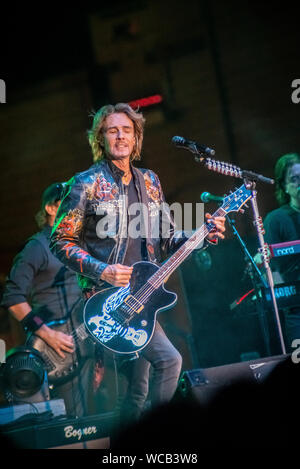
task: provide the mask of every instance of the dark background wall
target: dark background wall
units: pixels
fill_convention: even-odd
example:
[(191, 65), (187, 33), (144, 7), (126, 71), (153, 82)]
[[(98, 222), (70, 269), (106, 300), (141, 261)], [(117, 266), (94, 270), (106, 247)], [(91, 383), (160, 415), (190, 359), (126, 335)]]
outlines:
[[(299, 150), (299, 124), (300, 106), (291, 101), (291, 81), (300, 77), (299, 62), (299, 30), (296, 13), (291, 5), (254, 1), (151, 1), (131, 1), (97, 2), (98, 7), (88, 5), (56, 8), (41, 4), (31, 11), (28, 6), (7, 12), (2, 20), (1, 59), (0, 78), (6, 81), (7, 103), (0, 105), (1, 177), (0, 260), (2, 280), (8, 272), (14, 255), (27, 237), (36, 230), (34, 215), (38, 209), (42, 190), (52, 182), (66, 180), (76, 172), (85, 169), (93, 162), (85, 134), (92, 121), (89, 113), (110, 102), (128, 101), (159, 93), (163, 96), (162, 104), (143, 110), (147, 120), (141, 166), (150, 167), (159, 174), (168, 202), (198, 202), (203, 190), (222, 195), (241, 182), (211, 172), (196, 163), (190, 153), (176, 148), (171, 144), (172, 135), (180, 135), (205, 143), (215, 149), (217, 158), (272, 177), (275, 160), (282, 154)], [(241, 360), (241, 354), (253, 351), (265, 354), (257, 318), (246, 314), (238, 318), (230, 314), (229, 303), (249, 289), (249, 279), (243, 277), (245, 260), (239, 244), (227, 225), (227, 239), (217, 248), (211, 248), (212, 265), (209, 271), (204, 270), (194, 254), (169, 281), (169, 287), (179, 292), (180, 302), (173, 312), (164, 313), (162, 320), (172, 339), (183, 352), (186, 367), (199, 363), (204, 367)], [(243, 215), (238, 215), (236, 225), (254, 255), (257, 247), (251, 209)], [(276, 206), (273, 186), (258, 184), (258, 203), (262, 217)], [(206, 209), (215, 210), (215, 205), (209, 204)]]

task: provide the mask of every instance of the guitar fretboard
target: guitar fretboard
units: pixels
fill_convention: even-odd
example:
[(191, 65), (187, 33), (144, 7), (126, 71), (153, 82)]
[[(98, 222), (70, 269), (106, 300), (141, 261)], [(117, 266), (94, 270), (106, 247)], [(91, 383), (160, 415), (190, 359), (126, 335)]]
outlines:
[[(215, 226), (207, 223), (199, 228), (164, 264), (149, 278), (148, 283), (154, 288), (158, 288), (164, 281), (166, 277), (173, 273), (176, 269), (191, 253), (204, 239)], [(220, 207), (213, 215), (213, 217), (220, 216), (224, 216), (227, 212)]]

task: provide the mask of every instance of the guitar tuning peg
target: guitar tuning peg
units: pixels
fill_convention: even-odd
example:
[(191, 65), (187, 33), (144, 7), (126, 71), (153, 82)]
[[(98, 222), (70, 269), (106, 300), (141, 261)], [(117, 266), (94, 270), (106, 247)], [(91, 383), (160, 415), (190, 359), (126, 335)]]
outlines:
[(242, 214), (244, 214), (245, 210), (241, 208), (240, 207), (239, 212)]

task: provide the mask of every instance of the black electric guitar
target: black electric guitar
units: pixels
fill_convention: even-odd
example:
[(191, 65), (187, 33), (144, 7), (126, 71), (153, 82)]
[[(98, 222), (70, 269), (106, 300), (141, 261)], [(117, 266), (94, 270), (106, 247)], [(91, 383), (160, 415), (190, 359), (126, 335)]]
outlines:
[(74, 345), (74, 353), (64, 352), (65, 358), (60, 357), (55, 350), (51, 347), (41, 338), (33, 333), (26, 339), (26, 345), (32, 347), (40, 352), (45, 363), (49, 383), (56, 385), (62, 384), (67, 380), (75, 376), (79, 371), (86, 358), (94, 357), (94, 342), (91, 338), (90, 334), (87, 333), (84, 323), (74, 323), (74, 318), (70, 319), (55, 320), (47, 324), (48, 327), (72, 336)]
[[(148, 344), (153, 334), (157, 313), (170, 308), (176, 303), (178, 297), (175, 293), (167, 291), (164, 287), (164, 281), (189, 255), (204, 239), (215, 226), (206, 222), (160, 267), (150, 261), (141, 261), (134, 264), (130, 282), (127, 287), (112, 287), (101, 291), (92, 296), (85, 304), (83, 315), (87, 330), (105, 347), (114, 352), (122, 354), (129, 354), (138, 352)], [(235, 192), (224, 198), (222, 205), (212, 216), (224, 216), (230, 212), (239, 210), (252, 196), (252, 192), (243, 185)]]

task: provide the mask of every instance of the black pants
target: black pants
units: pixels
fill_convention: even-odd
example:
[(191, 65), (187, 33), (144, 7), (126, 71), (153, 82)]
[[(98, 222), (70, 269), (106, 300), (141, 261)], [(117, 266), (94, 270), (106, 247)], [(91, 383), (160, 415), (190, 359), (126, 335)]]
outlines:
[(147, 398), (149, 389), (149, 371), (151, 364), (153, 373), (151, 383), (151, 407), (157, 406), (169, 402), (172, 398), (176, 390), (181, 369), (182, 363), (182, 358), (180, 354), (170, 341), (157, 321), (155, 329), (152, 339), (149, 344), (143, 349), (139, 358), (130, 362), (125, 374), (128, 381), (128, 386), (126, 394), (121, 407), (121, 419), (126, 423), (130, 421), (138, 420), (144, 409), (145, 402)]

